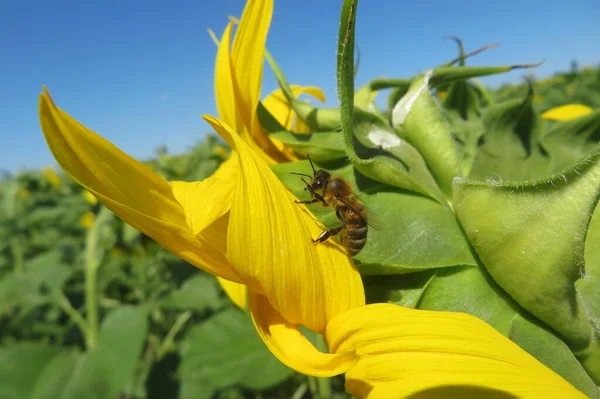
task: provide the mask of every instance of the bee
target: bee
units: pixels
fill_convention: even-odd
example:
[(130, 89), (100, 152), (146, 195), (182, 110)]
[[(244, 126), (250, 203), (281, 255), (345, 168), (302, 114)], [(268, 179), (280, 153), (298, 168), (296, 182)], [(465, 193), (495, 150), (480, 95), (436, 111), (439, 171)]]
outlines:
[[(289, 172), (293, 174), (303, 176), (302, 180), (306, 186), (305, 188), (312, 196), (312, 200), (294, 201), (300, 204), (312, 204), (320, 202), (326, 207), (331, 206), (335, 208), (336, 215), (340, 222), (340, 226), (323, 231), (313, 242), (323, 242), (341, 232), (340, 240), (342, 245), (346, 248), (350, 256), (355, 256), (362, 250), (366, 243), (368, 230), (367, 208), (359, 199), (348, 182), (340, 176), (331, 174), (323, 169), (316, 170), (310, 156), (306, 155), (313, 170), (313, 176), (303, 173)], [(310, 183), (303, 177), (311, 178)]]

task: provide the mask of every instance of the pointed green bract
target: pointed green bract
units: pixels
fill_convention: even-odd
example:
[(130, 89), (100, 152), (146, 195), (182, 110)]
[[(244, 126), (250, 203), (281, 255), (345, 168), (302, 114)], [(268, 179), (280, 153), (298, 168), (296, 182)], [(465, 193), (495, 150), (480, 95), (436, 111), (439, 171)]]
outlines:
[(399, 138), (389, 124), (378, 116), (354, 107), (353, 57), (356, 4), (352, 2), (345, 2), (342, 11), (337, 64), (338, 92), (340, 99), (340, 111), (342, 119), (342, 131), (345, 148), (349, 158), (360, 172), (372, 179), (434, 198), (442, 203), (446, 203), (443, 195), (428, 169), (422, 157), (414, 147), (405, 141)]
[(307, 134), (295, 133), (282, 131), (271, 134), (272, 137), (280, 141), (297, 153), (306, 156), (307, 153), (313, 159), (319, 162), (324, 162), (346, 158), (346, 154), (343, 148), (342, 137), (340, 132), (323, 132)]
[(478, 147), (469, 177), (476, 180), (483, 180), (487, 179), (500, 180), (520, 181), (537, 179), (549, 176), (551, 168), (550, 160), (545, 149), (540, 142), (540, 138), (543, 134), (544, 122), (534, 109), (532, 105), (533, 92), (531, 89), (525, 99), (516, 99), (496, 104), (488, 108), (483, 115), (481, 120), (483, 133), (478, 140)]
[(416, 79), (407, 93), (395, 106), (392, 113), (392, 122), (393, 126), (402, 130), (402, 135), (419, 151), (440, 188), (449, 199), (452, 195), (452, 180), (460, 174), (458, 152), (449, 130), (449, 125), (431, 96), (429, 89), (429, 80), (431, 73), (423, 75), (421, 79)]
[(546, 180), (531, 183), (507, 184), (480, 183), (459, 180), (455, 183), (454, 206), (467, 235), (484, 265), (496, 282), (522, 306), (555, 330), (569, 345), (576, 354), (592, 344), (592, 330), (581, 299), (576, 292), (575, 283), (584, 273), (584, 240), (592, 212), (598, 200), (600, 184), (600, 146), (593, 153), (573, 167)]
[(442, 203), (446, 202), (442, 193), (421, 155), (409, 142), (400, 138), (388, 124), (376, 115), (363, 111), (357, 108), (354, 112), (354, 116), (351, 134), (351, 140), (345, 140), (346, 147), (349, 157), (360, 172), (374, 180), (428, 196)]
[(464, 120), (472, 120), (477, 119), (480, 115), (479, 101), (477, 92), (469, 82), (462, 80), (451, 84), (447, 91), (447, 96), (443, 101), (443, 106), (450, 117), (458, 118)]
[(475, 66), (461, 66), (457, 67), (445, 66), (438, 67), (433, 69), (433, 73), (430, 84), (432, 88), (455, 81), (498, 74), (508, 72), (515, 69), (536, 67), (538, 64), (527, 64), (523, 65), (495, 66), (473, 67)]

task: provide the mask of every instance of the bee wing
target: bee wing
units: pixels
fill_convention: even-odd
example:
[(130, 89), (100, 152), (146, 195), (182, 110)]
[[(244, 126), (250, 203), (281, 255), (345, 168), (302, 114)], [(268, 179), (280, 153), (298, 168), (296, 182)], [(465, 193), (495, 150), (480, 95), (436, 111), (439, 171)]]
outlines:
[[(364, 208), (365, 206), (366, 212), (365, 218), (368, 225), (375, 230), (380, 231), (382, 225), (377, 218), (373, 211), (369, 208), (363, 203)], [(351, 202), (344, 198), (338, 195), (337, 199), (342, 202), (347, 206), (352, 209), (354, 209), (358, 213)]]
[(382, 230), (383, 222), (382, 224), (380, 220), (377, 216), (370, 208), (367, 208), (367, 222), (368, 226), (378, 231)]

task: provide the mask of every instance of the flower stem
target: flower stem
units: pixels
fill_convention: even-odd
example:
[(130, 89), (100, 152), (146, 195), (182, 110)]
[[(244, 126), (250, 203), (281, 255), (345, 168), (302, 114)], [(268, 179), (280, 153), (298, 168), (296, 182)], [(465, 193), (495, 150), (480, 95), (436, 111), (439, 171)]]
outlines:
[(88, 346), (89, 334), (89, 327), (86, 321), (81, 314), (72, 305), (67, 297), (63, 293), (59, 291), (57, 295), (58, 303), (61, 308), (79, 328), (86, 341), (86, 346)]
[(179, 316), (171, 328), (168, 332), (165, 338), (157, 350), (156, 355), (156, 361), (161, 360), (165, 354), (169, 351), (173, 344), (176, 334), (182, 329), (186, 322), (190, 319), (192, 315), (192, 311), (186, 311)]
[(10, 246), (13, 259), (14, 270), (16, 274), (21, 274), (25, 273), (24, 266), (23, 252), (18, 237), (14, 237), (10, 239)]
[(319, 393), (317, 387), (316, 377), (308, 376), (307, 375), (308, 386), (311, 393), (311, 397), (317, 399), (319, 398)]
[(97, 281), (98, 262), (96, 253), (98, 228), (97, 230), (97, 220), (88, 232), (86, 240), (85, 269), (85, 301), (87, 320), (87, 324), (89, 328), (86, 343), (87, 349), (90, 350), (94, 349), (97, 343), (99, 326), (98, 314)]
[[(330, 378), (317, 378), (318, 390), (320, 399), (327, 399), (331, 398), (331, 389)], [(328, 353), (329, 351), (323, 337), (319, 337), (317, 343), (317, 347), (321, 352)]]

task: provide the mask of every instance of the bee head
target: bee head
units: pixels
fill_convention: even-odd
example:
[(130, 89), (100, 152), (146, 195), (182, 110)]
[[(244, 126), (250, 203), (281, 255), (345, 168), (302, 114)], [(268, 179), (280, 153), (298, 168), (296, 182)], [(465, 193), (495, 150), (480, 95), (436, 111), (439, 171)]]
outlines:
[(311, 187), (315, 190), (322, 190), (325, 186), (330, 177), (330, 173), (322, 169), (315, 171), (315, 172), (311, 182)]
[(307, 153), (307, 157), (310, 163), (311, 167), (313, 171), (313, 176), (304, 173), (292, 172), (288, 172), (291, 174), (303, 176), (307, 177), (311, 179), (310, 184), (307, 180), (302, 179), (307, 186), (305, 190), (309, 189), (312, 191), (323, 190), (330, 178), (330, 173), (322, 169), (316, 170), (309, 155)]

